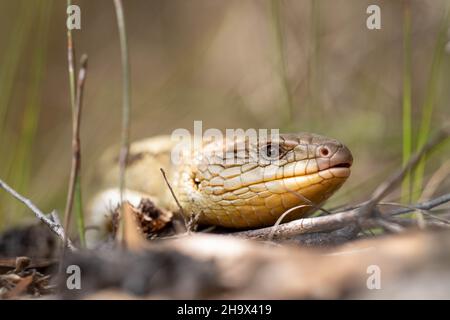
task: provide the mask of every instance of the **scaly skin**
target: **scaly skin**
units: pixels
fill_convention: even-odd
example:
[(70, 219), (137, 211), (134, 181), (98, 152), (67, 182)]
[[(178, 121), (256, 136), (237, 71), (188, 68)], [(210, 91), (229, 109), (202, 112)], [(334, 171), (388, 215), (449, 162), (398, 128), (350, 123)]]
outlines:
[[(181, 158), (181, 163), (175, 165), (171, 161), (171, 151), (175, 143), (165, 136), (143, 140), (132, 144), (130, 151), (130, 162), (127, 169), (127, 188), (134, 196), (151, 198), (158, 205), (165, 208), (176, 210), (175, 203), (158, 169), (164, 168), (179, 200), (186, 214), (199, 214), (199, 224), (215, 225), (233, 228), (253, 228), (272, 225), (287, 210), (297, 206), (305, 206), (290, 213), (284, 221), (302, 217), (311, 212), (315, 205), (319, 205), (331, 196), (348, 179), (353, 158), (349, 149), (336, 140), (309, 133), (297, 134), (281, 134), (278, 139), (245, 143), (239, 138), (233, 141), (204, 143), (202, 150), (196, 150)], [(116, 177), (118, 176), (117, 158), (111, 150), (100, 160), (100, 180), (105, 187), (117, 185)], [(111, 194), (104, 193), (95, 199), (93, 209), (95, 215), (102, 211), (101, 204), (106, 204)], [(109, 199), (110, 204), (115, 199)]]

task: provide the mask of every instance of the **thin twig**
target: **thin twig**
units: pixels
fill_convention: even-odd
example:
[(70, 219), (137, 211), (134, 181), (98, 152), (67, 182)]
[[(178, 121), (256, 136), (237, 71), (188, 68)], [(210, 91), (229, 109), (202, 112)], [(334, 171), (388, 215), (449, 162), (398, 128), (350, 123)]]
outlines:
[[(75, 63), (76, 59), (75, 52), (75, 48), (72, 35), (72, 30), (69, 28), (67, 28), (67, 50), (68, 70), (69, 80), (70, 96), (70, 100), (72, 115), (72, 122), (76, 119), (77, 98), (76, 75), (76, 67)], [(80, 177), (81, 176), (77, 175), (75, 181), (73, 199), (74, 197), (77, 222), (78, 232), (80, 240), (82, 246), (85, 246), (84, 227), (84, 220), (82, 204), (81, 189), (81, 184)], [(68, 203), (66, 203), (66, 209), (64, 219), (70, 219), (67, 215), (67, 209)], [(72, 0), (67, 0), (67, 8), (72, 5)], [(75, 150), (72, 151), (74, 154)], [(74, 139), (72, 136), (72, 140)]]
[[(8, 185), (4, 181), (0, 179), (0, 187), (10, 194), (25, 205), (34, 213), (37, 218), (50, 228), (50, 230), (56, 234), (63, 242), (65, 242), (66, 236), (64, 229), (58, 221), (53, 221), (44, 214), (41, 210), (37, 208), (37, 206), (33, 204), (31, 200), (21, 195)], [(69, 249), (73, 251), (76, 249), (68, 237), (66, 243), (66, 244)]]
[(311, 211), (314, 211), (319, 210), (326, 214), (332, 214), (330, 211), (324, 208), (310, 200), (299, 192), (298, 191), (290, 190), (286, 188), (286, 190), (294, 195), (300, 199), (306, 202), (312, 207)]
[(405, 230), (404, 229), (404, 228), (394, 222), (381, 218), (376, 218), (375, 220), (377, 224), (378, 225), (391, 232), (395, 233), (399, 233)]
[[(75, 76), (76, 73), (75, 68), (75, 50), (73, 42), (72, 31), (70, 28), (67, 28), (67, 53), (69, 77), (70, 93), (70, 97), (72, 112), (75, 112), (75, 101), (76, 97)], [(67, 7), (68, 7), (72, 4), (72, 0), (67, 0)]]
[(441, 165), (439, 169), (436, 171), (434, 173), (425, 186), (419, 200), (421, 202), (430, 199), (436, 191), (442, 182), (443, 182), (447, 179), (450, 174), (450, 159), (449, 159)]
[[(131, 89), (130, 80), (130, 65), (128, 53), (128, 48), (126, 30), (125, 20), (122, 1), (120, 0), (114, 0), (114, 4), (116, 13), (120, 42), (121, 53), (122, 75), (123, 79), (122, 84), (123, 86), (122, 91), (123, 89), (122, 117), (121, 146), (119, 160), (119, 179), (120, 199), (120, 203), (123, 204), (123, 195), (126, 185), (125, 176), (129, 153), (130, 119), (131, 100), (130, 87)], [(127, 229), (122, 225), (122, 233)], [(125, 238), (123, 234), (122, 237)], [(123, 218), (122, 223), (123, 225)]]
[(169, 182), (165, 172), (163, 168), (160, 168), (160, 170), (167, 185), (176, 203), (179, 208), (181, 214), (185, 224), (186, 229), (189, 230), (189, 222), (187, 221), (185, 213), (181, 205), (176, 196), (174, 191)]
[[(64, 229), (69, 231), (72, 212), (73, 203), (77, 181), (79, 181), (79, 173), (81, 165), (80, 138), (80, 126), (82, 110), (82, 104), (84, 88), (86, 78), (87, 64), (87, 55), (83, 55), (81, 59), (81, 65), (78, 77), (76, 95), (76, 103), (72, 126), (72, 162), (66, 206), (65, 210)], [(80, 239), (84, 246), (84, 234)]]
[(450, 193), (448, 193), (430, 200), (419, 203), (414, 205), (410, 205), (405, 208), (402, 208), (394, 210), (390, 212), (389, 213), (390, 216), (395, 216), (412, 212), (419, 209), (420, 210), (430, 210), (434, 208), (443, 204), (448, 203), (450, 202)]
[[(389, 217), (388, 219), (384, 219), (393, 222), (404, 227), (413, 227), (418, 226), (416, 222), (409, 218), (405, 218)], [(426, 220), (426, 226), (430, 228), (430, 227), (435, 228), (442, 228), (449, 229), (450, 227), (448, 223), (438, 220), (433, 220), (429, 219), (431, 220)], [(364, 226), (368, 228), (378, 227), (378, 225), (376, 225), (370, 224), (374, 221), (372, 220), (368, 220), (368, 223)]]
[(281, 223), (286, 216), (290, 213), (298, 209), (306, 207), (310, 207), (313, 205), (307, 204), (306, 205), (302, 205), (296, 206), (285, 211), (277, 220), (273, 226), (273, 230), (271, 234), (270, 235), (269, 234), (268, 241), (272, 241), (273, 236), (276, 229)]
[(199, 220), (202, 214), (202, 212), (194, 212), (190, 217), (190, 218), (187, 224), (187, 233), (189, 234), (197, 230)]

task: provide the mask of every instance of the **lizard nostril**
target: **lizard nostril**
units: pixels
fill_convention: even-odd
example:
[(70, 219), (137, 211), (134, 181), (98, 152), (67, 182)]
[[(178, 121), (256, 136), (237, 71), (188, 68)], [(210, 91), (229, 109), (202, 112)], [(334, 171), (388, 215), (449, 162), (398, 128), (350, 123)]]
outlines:
[(323, 157), (327, 157), (330, 153), (330, 151), (328, 147), (324, 146), (322, 146), (319, 151), (321, 156)]

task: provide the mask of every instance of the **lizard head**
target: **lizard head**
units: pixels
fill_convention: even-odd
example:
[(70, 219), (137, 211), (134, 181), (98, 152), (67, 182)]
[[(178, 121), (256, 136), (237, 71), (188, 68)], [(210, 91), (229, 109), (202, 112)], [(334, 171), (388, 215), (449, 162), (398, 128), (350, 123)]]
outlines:
[(267, 226), (273, 224), (286, 211), (295, 207), (300, 207), (288, 215), (285, 220), (290, 220), (304, 216), (323, 202), (339, 189), (349, 176), (353, 158), (349, 149), (337, 140), (310, 133), (297, 133), (295, 134), (283, 134), (265, 139), (254, 140), (243, 137), (207, 143), (185, 167), (184, 177), (179, 185), (179, 190), (183, 204), (191, 211), (200, 213), (200, 223), (219, 225), (227, 227), (244, 228)]

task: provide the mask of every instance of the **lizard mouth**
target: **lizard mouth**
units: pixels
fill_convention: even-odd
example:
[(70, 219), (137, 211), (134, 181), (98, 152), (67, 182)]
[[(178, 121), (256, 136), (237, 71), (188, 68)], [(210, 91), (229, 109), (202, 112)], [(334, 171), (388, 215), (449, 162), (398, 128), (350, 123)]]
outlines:
[(322, 171), (327, 171), (331, 173), (332, 174), (334, 178), (347, 178), (349, 177), (351, 172), (350, 168), (351, 166), (351, 162), (342, 162), (344, 163), (339, 163), (332, 166), (327, 169), (326, 169)]
[(330, 169), (335, 168), (349, 168), (351, 167), (351, 163), (349, 162), (344, 162), (346, 163), (341, 163), (331, 166)]

